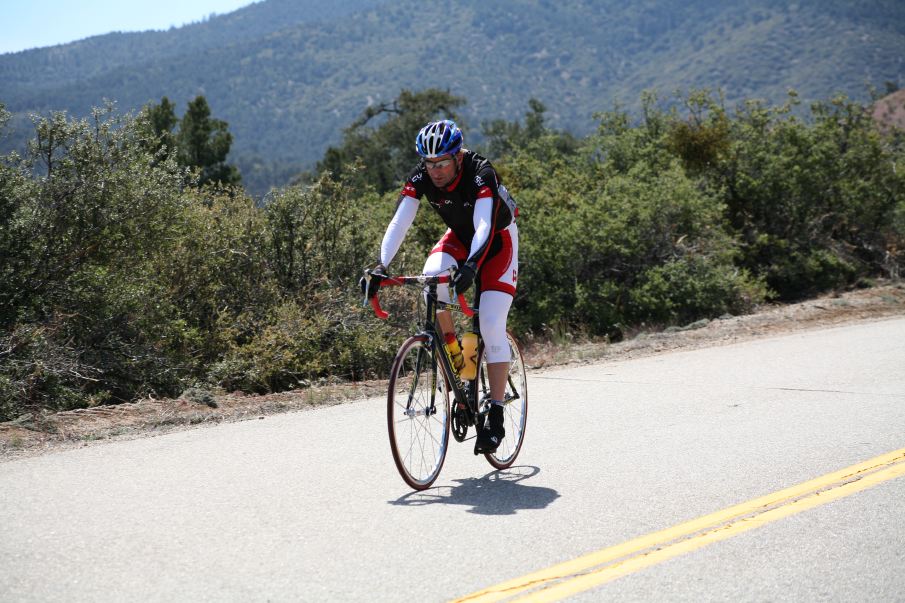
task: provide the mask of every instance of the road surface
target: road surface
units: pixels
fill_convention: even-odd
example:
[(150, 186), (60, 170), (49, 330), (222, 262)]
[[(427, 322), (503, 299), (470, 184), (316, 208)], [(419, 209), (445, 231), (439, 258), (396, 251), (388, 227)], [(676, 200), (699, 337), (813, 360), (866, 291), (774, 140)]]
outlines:
[(862, 600), (905, 601), (905, 317), (705, 349), (530, 373), (529, 419), (524, 449), (512, 470), (496, 472), (466, 444), (453, 443), (436, 488), (413, 494), (395, 472), (385, 432), (385, 401), (378, 398), (320, 409), (91, 446), (0, 463), (0, 601), (334, 601), (402, 601), (493, 600), (501, 586), (509, 595), (544, 600)]

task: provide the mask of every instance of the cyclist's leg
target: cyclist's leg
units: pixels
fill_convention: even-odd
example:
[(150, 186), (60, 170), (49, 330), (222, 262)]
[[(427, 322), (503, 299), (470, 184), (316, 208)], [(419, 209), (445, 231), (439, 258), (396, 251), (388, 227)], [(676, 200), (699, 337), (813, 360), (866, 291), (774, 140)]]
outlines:
[(501, 401), (504, 395), (510, 358), (510, 351), (506, 328), (508, 315), (516, 288), (518, 264), (518, 230), (514, 222), (497, 234), (501, 240), (500, 249), (487, 260), (481, 271), (481, 333), (485, 347), (485, 357), (488, 364), (488, 369), (492, 400)]
[[(485, 291), (481, 297), (481, 329), (484, 345), (479, 357), (479, 383), (489, 385), (490, 397), (497, 403), (491, 404), (487, 432), (479, 432), (480, 445), (476, 442), (476, 452), (484, 452), (489, 463), (498, 469), (509, 468), (518, 455), (524, 439), (528, 404), (525, 366), (518, 344), (505, 330), (506, 318), (512, 299), (509, 294), (499, 291)], [(498, 441), (492, 441), (495, 434)]]
[[(457, 261), (453, 256), (445, 252), (440, 251), (438, 252), (433, 252), (427, 257), (422, 272), (423, 274), (433, 276), (447, 272), (450, 267), (457, 266)], [(447, 303), (451, 302), (449, 288), (447, 284), (441, 284), (437, 286), (438, 299)]]
[(507, 389), (511, 356), (511, 352), (506, 327), (506, 320), (513, 297), (507, 293), (496, 291), (483, 291), (480, 300), (481, 315), (480, 328), (484, 346), (481, 360), (489, 384), (490, 394), (490, 405), (487, 409), (487, 420), (480, 425), (475, 446), (475, 453), (483, 452), (487, 453), (496, 452), (507, 436), (505, 406), (507, 399)]
[(486, 372), (490, 387), (491, 403), (487, 425), (479, 434), (475, 449), (487, 452), (495, 450), (505, 436), (505, 416), (504, 408), (507, 398), (507, 387), (512, 354), (506, 329), (507, 318), (513, 299), (517, 277), (517, 267), (518, 237), (514, 223), (496, 235), (500, 237), (499, 249), (485, 263), (481, 270), (480, 283), (482, 291), (479, 304), (481, 309), (480, 331), (484, 344), (482, 360), (486, 365)]
[(497, 291), (484, 291), (481, 295), (480, 303), (481, 313), (481, 321), (480, 326), (488, 369), (492, 399), (496, 401), (502, 401), (504, 396), (511, 354), (506, 329), (506, 323), (513, 298), (510, 294)]
[[(427, 258), (422, 273), (432, 276), (447, 272), (451, 267), (458, 266), (458, 261), (466, 258), (467, 251), (450, 228), (433, 248)], [(449, 311), (441, 310), (437, 312), (439, 326), (444, 335), (454, 332), (454, 324)], [(448, 303), (452, 301), (448, 285), (444, 284), (437, 286), (438, 300)]]

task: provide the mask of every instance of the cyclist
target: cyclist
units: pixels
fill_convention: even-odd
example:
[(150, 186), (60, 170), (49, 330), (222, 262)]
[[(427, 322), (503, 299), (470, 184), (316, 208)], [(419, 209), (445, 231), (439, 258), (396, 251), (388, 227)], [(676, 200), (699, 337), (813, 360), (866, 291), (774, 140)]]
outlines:
[[(379, 280), (397, 252), (414, 220), (422, 197), (438, 212), (448, 229), (431, 251), (423, 268), (423, 274), (436, 275), (455, 267), (452, 283), (457, 293), (465, 293), (477, 279), (479, 285), (480, 331), (485, 346), (492, 400), (488, 421), (478, 432), (474, 452), (494, 453), (505, 435), (503, 420), (503, 401), (511, 356), (505, 326), (516, 287), (518, 264), (518, 233), (515, 221), (517, 213), (514, 202), (489, 161), (475, 152), (463, 148), (463, 134), (454, 121), (448, 119), (429, 123), (417, 133), (415, 148), (421, 159), (408, 178), (402, 190), (394, 216), (387, 229), (382, 242), (379, 262), (374, 272)], [(449, 311), (439, 311), (438, 324), (448, 342), (455, 338), (453, 321)], [(451, 302), (448, 286), (440, 285), (437, 296), (443, 301)]]

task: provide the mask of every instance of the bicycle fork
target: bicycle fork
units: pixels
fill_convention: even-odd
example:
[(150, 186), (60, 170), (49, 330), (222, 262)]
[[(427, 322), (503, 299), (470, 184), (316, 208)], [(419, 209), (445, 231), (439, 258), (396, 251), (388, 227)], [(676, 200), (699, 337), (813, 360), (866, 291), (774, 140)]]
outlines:
[(430, 404), (421, 409), (417, 409), (413, 403), (415, 394), (418, 390), (422, 369), (425, 361), (426, 351), (421, 347), (416, 360), (414, 374), (408, 396), (404, 414), (411, 419), (420, 416), (430, 416), (436, 414), (436, 402), (437, 378), (436, 363), (432, 363), (433, 369), (431, 375), (431, 395)]

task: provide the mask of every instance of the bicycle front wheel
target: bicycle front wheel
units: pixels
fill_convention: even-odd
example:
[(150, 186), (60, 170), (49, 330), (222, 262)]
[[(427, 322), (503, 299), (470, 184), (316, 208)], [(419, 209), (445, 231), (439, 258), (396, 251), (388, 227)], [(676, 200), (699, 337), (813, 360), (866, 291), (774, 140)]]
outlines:
[[(519, 344), (511, 334), (507, 332), (510, 349), (510, 364), (504, 398), (504, 421), (505, 435), (498, 449), (493, 453), (485, 454), (485, 457), (492, 466), (498, 469), (504, 469), (510, 467), (519, 453), (523, 443), (526, 426), (528, 405), (528, 394), (526, 370)], [(490, 392), (486, 358), (482, 347), (479, 360), (479, 372), (477, 380), (479, 400), (490, 400)]]
[(424, 336), (413, 336), (403, 343), (396, 356), (392, 366), (388, 389), (387, 414), (389, 438), (394, 461), (401, 476), (408, 485), (417, 490), (422, 490), (431, 486), (439, 474), (444, 462), (449, 442), (449, 391), (434, 355), (428, 338)]

